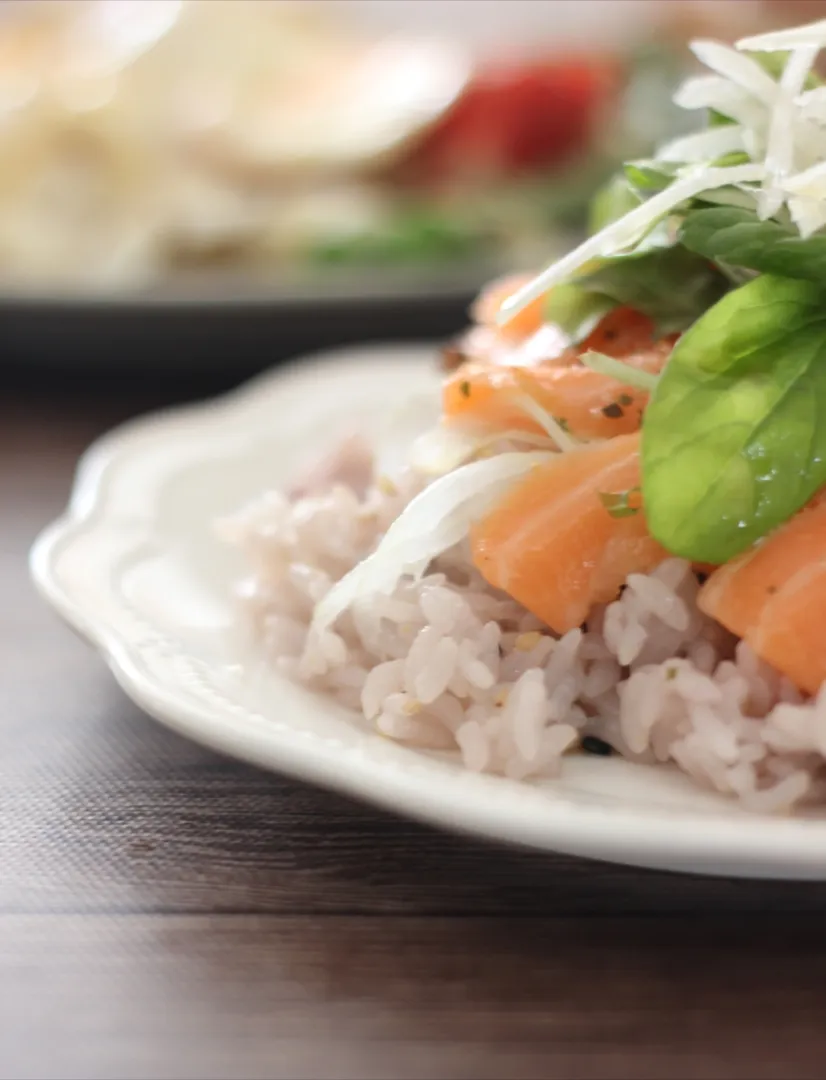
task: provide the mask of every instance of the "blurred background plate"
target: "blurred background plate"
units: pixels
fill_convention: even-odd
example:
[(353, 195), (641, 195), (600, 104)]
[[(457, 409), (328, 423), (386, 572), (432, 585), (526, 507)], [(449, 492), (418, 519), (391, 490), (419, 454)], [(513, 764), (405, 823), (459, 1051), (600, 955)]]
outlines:
[(322, 282), (267, 283), (239, 276), (196, 275), (145, 290), (117, 295), (73, 295), (0, 294), (0, 366), (21, 376), (28, 370), (36, 380), (42, 375), (82, 371), (92, 374), (137, 373), (163, 374), (226, 371), (231, 378), (244, 376), (304, 351), (361, 341), (442, 339), (454, 334), (467, 320), (467, 307), (494, 267), (475, 266), (419, 275), (363, 272)]
[(671, 91), (684, 73), (685, 39), (697, 33), (731, 37), (764, 23), (770, 5), (756, 0), (589, 0), (588, 4), (546, 0), (264, 0), (5, 0), (0, 18), (0, 364), (20, 371), (173, 372), (222, 370), (236, 378), (295, 354), (358, 341), (442, 339), (462, 328), (471, 299), (487, 278), (550, 261), (588, 227), (588, 201), (625, 158), (641, 156), (694, 119), (671, 105)]

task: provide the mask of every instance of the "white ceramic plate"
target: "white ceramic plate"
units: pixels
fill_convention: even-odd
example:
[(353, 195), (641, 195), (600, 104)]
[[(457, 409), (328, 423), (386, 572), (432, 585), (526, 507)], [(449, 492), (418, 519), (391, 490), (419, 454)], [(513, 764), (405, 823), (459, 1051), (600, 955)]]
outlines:
[(826, 817), (778, 818), (752, 816), (724, 799), (697, 790), (676, 771), (587, 756), (570, 758), (560, 780), (536, 785), (465, 773), (452, 758), (415, 752), (375, 735), (360, 718), (270, 674), (251, 658), (249, 643), (236, 621), (230, 588), (244, 566), (212, 536), (211, 522), (269, 486), (277, 486), (356, 421), (367, 431), (378, 431), (390, 400), (397, 402), (409, 393), (438, 388), (435, 366), (426, 350), (394, 347), (353, 350), (305, 362), (259, 380), (225, 400), (134, 421), (100, 441), (83, 459), (68, 512), (38, 540), (31, 559), (37, 586), (64, 617), (100, 650), (125, 692), (159, 721), (209, 746), (261, 766), (330, 787), (432, 824), (540, 848), (642, 866), (755, 877), (826, 879)]

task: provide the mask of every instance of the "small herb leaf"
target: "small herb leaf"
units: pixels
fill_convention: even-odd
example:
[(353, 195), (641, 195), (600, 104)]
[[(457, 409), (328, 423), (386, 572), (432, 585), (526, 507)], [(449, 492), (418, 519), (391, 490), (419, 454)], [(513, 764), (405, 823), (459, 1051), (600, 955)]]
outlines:
[[(583, 365), (624, 385), (650, 391), (655, 387), (659, 376), (635, 367), (623, 361), (594, 350), (586, 350), (578, 357)], [(618, 407), (633, 404), (634, 398), (624, 393), (618, 400)]]
[(571, 283), (558, 286), (550, 291), (545, 306), (545, 318), (559, 327), (573, 342), (577, 343), (585, 338), (592, 332), (603, 317), (617, 306), (617, 302), (609, 297), (582, 287), (577, 284)]
[(669, 187), (677, 175), (678, 165), (674, 163), (656, 160), (640, 160), (626, 163), (623, 168), (623, 174), (632, 191), (642, 198), (655, 194)]
[(754, 211), (733, 207), (691, 210), (682, 224), (681, 241), (690, 250), (707, 258), (734, 266), (786, 277), (826, 283), (826, 235), (814, 235), (804, 240), (794, 227), (784, 225), (772, 220), (760, 220)]
[[(571, 333), (576, 342), (593, 329), (593, 315), (597, 312), (603, 314), (613, 306), (629, 306), (651, 318), (662, 335), (684, 330), (719, 299), (729, 286), (729, 281), (704, 258), (681, 247), (668, 246), (676, 241), (677, 226), (664, 222), (642, 242), (645, 246), (625, 255), (607, 257), (591, 264), (586, 273), (576, 278), (573, 283), (550, 291), (548, 317), (570, 333), (578, 328), (581, 337)], [(574, 296), (578, 297), (579, 312), (590, 314), (591, 321), (580, 315), (579, 324), (569, 313), (576, 310)], [(596, 297), (589, 306), (583, 297), (589, 295)], [(565, 289), (563, 296), (556, 296)], [(578, 290), (575, 294), (566, 290)]]
[(620, 173), (615, 176), (596, 193), (590, 202), (588, 226), (591, 233), (597, 233), (608, 225), (624, 216), (640, 204), (641, 198), (632, 188), (624, 174)]
[(678, 341), (644, 415), (642, 442), (643, 484), (647, 521), (652, 534), (671, 552), (699, 562), (722, 563), (737, 555), (800, 509), (826, 480), (826, 292), (811, 283), (763, 275), (727, 295)]
[(617, 493), (599, 492), (599, 498), (601, 503), (610, 516), (614, 518), (622, 518), (636, 515), (641, 508), (639, 486), (626, 491)]

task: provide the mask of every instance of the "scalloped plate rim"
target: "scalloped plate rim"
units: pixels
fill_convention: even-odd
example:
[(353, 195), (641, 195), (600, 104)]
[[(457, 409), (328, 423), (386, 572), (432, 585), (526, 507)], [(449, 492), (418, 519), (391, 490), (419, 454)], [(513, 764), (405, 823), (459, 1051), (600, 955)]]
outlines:
[[(184, 736), (255, 765), (334, 790), (431, 825), (511, 843), (634, 866), (745, 877), (826, 880), (826, 819), (819, 817), (777, 818), (746, 814), (721, 797), (718, 812), (652, 817), (645, 806), (591, 806), (574, 803), (550, 781), (539, 788), (499, 778), (478, 778), (431, 755), (400, 748), (409, 767), (390, 766), (351, 754), (344, 769), (331, 750), (284, 731), (247, 709), (249, 723), (241, 731), (233, 718), (210, 709), (179, 687), (146, 677), (135, 645), (98, 615), (60, 578), (58, 557), (83, 535), (106, 527), (103, 486), (116, 475), (119, 462), (135, 453), (134, 444), (161, 439), (184, 423), (225, 425), (266, 399), (278, 396), (291, 381), (305, 381), (312, 371), (344, 372), (346, 364), (379, 364), (389, 351), (411, 365), (423, 363), (432, 353), (420, 346), (378, 345), (317, 354), (263, 375), (215, 401), (176, 407), (128, 421), (94, 442), (79, 461), (67, 511), (40, 534), (31, 551), (30, 566), (36, 588), (65, 621), (100, 652), (125, 694), (153, 717)], [(542, 817), (524, 810), (537, 790), (544, 795)], [(506, 796), (495, 801), (484, 797), (492, 781)], [(588, 768), (599, 769), (603, 759), (591, 759)], [(324, 709), (323, 699), (314, 697), (318, 710)], [(516, 790), (522, 794), (509, 800), (506, 793)]]

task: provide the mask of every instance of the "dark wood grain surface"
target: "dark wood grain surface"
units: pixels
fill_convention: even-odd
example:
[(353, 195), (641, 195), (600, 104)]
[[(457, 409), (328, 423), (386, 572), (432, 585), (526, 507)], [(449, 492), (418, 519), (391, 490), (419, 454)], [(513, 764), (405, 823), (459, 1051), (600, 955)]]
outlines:
[(33, 536), (63, 507), (77, 454), (99, 433), (134, 412), (197, 392), (195, 387), (88, 386), (30, 381), (11, 384), (0, 403), (0, 1078), (148, 1078), (152, 1080), (286, 1078), (715, 1078), (812, 1077), (826, 1075), (826, 887), (676, 877), (503, 849), (438, 833), (222, 758), (178, 738), (146, 718), (117, 689), (101, 661), (37, 600), (27, 580), (26, 553)]

